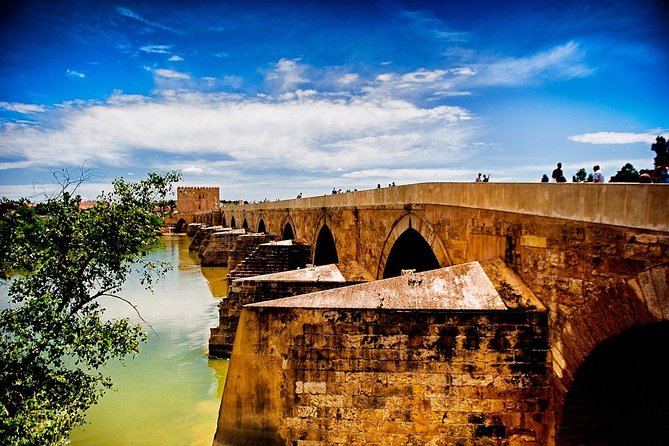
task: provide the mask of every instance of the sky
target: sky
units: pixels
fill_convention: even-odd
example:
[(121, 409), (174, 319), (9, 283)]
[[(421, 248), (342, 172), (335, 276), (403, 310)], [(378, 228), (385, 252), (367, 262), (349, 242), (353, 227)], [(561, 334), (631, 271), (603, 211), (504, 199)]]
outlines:
[(561, 162), (567, 177), (598, 163), (607, 179), (629, 161), (638, 169), (653, 167), (651, 145), (659, 134), (669, 138), (669, 15), (662, 2), (649, 0), (482, 1), (161, 1), (8, 0), (0, 5), (0, 196), (40, 200), (57, 188), (57, 179), (63, 172), (75, 179), (84, 170), (89, 180), (77, 190), (87, 200), (110, 190), (112, 179), (143, 180), (148, 172), (181, 171), (183, 186), (220, 186), (222, 199), (270, 200), (327, 194), (334, 188), (345, 191), (430, 181), (469, 182), (480, 172), (491, 175), (490, 182), (536, 182)]

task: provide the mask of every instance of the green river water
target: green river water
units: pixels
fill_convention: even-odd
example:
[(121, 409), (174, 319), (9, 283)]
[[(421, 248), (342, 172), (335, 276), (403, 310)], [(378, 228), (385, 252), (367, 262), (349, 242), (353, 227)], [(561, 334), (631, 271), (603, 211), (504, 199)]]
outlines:
[[(114, 387), (87, 414), (87, 424), (71, 432), (71, 444), (76, 446), (91, 445), (140, 445), (144, 446), (159, 445), (211, 445), (216, 427), (219, 406), (228, 365), (228, 360), (209, 360), (206, 353), (209, 328), (217, 325), (217, 299), (227, 294), (226, 276), (227, 268), (200, 268), (196, 254), (189, 254), (188, 249), (190, 239), (184, 236), (163, 236), (149, 257), (171, 262), (174, 268), (156, 285), (153, 295), (132, 280), (126, 284), (123, 295), (137, 305), (142, 316), (153, 328), (146, 328), (148, 338), (137, 357), (126, 359), (125, 365), (115, 362), (109, 364), (104, 371), (113, 378)], [(117, 301), (106, 302), (107, 315), (127, 317), (140, 322), (133, 310), (127, 304)]]

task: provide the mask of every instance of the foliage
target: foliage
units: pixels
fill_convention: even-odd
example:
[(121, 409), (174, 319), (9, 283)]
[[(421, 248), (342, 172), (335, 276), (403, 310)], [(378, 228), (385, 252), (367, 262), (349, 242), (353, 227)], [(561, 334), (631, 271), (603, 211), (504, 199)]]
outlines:
[[(164, 198), (172, 183), (179, 180), (179, 174), (171, 172), (163, 175), (150, 174), (147, 180), (133, 183), (117, 178), (112, 193), (102, 194), (90, 210), (79, 210), (81, 198), (70, 193), (81, 183), (71, 182), (66, 175), (60, 193), (43, 203), (40, 216), (24, 202), (12, 202), (3, 198), (0, 215), (2, 270), (8, 286), (9, 302), (0, 313), (0, 443), (18, 445), (64, 444), (71, 429), (84, 421), (85, 412), (112, 383), (100, 373), (100, 368), (111, 359), (137, 353), (141, 342), (145, 337), (140, 325), (132, 325), (128, 319), (107, 320), (99, 300), (104, 295), (123, 300), (118, 294), (129, 273), (137, 269), (143, 285), (149, 288), (165, 269), (165, 265), (158, 265), (143, 258), (154, 242), (164, 220), (153, 212), (155, 200)], [(9, 269), (17, 273), (7, 280)]]
[(580, 168), (575, 174), (572, 178), (573, 183), (574, 182), (593, 182), (593, 174), (591, 173), (587, 174), (585, 168)]
[(640, 179), (640, 175), (638, 171), (634, 168), (632, 164), (626, 163), (615, 175), (611, 177), (610, 182), (636, 182), (638, 183)]
[(572, 180), (574, 182), (584, 182), (586, 179), (586, 172), (584, 168), (580, 168), (573, 177)]

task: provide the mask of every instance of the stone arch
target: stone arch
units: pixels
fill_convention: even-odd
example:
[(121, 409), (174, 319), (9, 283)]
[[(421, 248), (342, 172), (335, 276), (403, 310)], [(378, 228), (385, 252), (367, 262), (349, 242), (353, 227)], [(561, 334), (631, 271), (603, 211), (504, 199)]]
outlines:
[(181, 233), (186, 232), (186, 230), (188, 226), (188, 224), (184, 218), (180, 218), (182, 219), (179, 219), (175, 227), (175, 232), (177, 233)]
[(666, 420), (669, 413), (667, 406), (669, 399), (669, 383), (666, 379), (666, 357), (669, 340), (669, 320), (653, 324), (631, 328), (599, 344), (579, 367), (565, 401), (561, 426), (556, 439), (556, 446), (597, 445), (657, 445), (666, 443)]
[(236, 227), (236, 221), (234, 216), (231, 217), (230, 227), (233, 229), (237, 228)]
[(318, 231), (314, 246), (313, 261), (313, 265), (325, 265), (339, 262), (339, 258), (334, 237), (328, 225), (324, 221)]
[(249, 225), (246, 218), (245, 217), (242, 224), (242, 228), (248, 231)]
[(394, 223), (393, 226), (384, 243), (377, 270), (376, 279), (382, 279), (387, 265), (388, 259), (396, 243), (402, 236), (405, 232), (409, 231), (408, 234), (412, 234), (411, 237), (415, 237), (416, 233), (422, 238), (430, 249), (436, 260), (436, 263), (441, 267), (450, 266), (452, 263), (447, 251), (435, 230), (428, 222), (415, 214), (411, 213), (407, 213)]
[(286, 215), (281, 224), (281, 240), (291, 240), (296, 239), (295, 224), (291, 216), (290, 215)]
[(225, 214), (222, 214), (221, 219), (221, 224), (223, 227), (227, 227), (227, 223)]
[(261, 218), (259, 221), (257, 229), (258, 234), (259, 233), (265, 233), (267, 232), (265, 224), (264, 219)]
[[(632, 375), (626, 365), (637, 363), (639, 359), (630, 357), (641, 353), (645, 360), (650, 360), (650, 353), (658, 350), (666, 352), (666, 347), (669, 342), (669, 264), (661, 264), (643, 271), (630, 279), (612, 282), (598, 295), (590, 295), (582, 307), (568, 319), (551, 343), (554, 379), (556, 383), (555, 405), (556, 409), (556, 446), (563, 446), (582, 443), (588, 444), (598, 427), (615, 424), (615, 436), (607, 443), (604, 438), (598, 444), (636, 444), (622, 440), (629, 432), (616, 429), (629, 426), (636, 433), (643, 431), (650, 436), (658, 434), (642, 420), (637, 420), (636, 429), (629, 424), (636, 415), (630, 412), (625, 413), (627, 426), (618, 426), (619, 422), (606, 417), (595, 409), (605, 407), (607, 413), (619, 413), (623, 408), (606, 399), (591, 383), (611, 384), (610, 378), (617, 379), (611, 392), (621, 392), (617, 395), (628, 404), (634, 403), (628, 398), (639, 397), (638, 389), (626, 395), (623, 388), (636, 382), (653, 381), (652, 371), (639, 368)], [(612, 360), (631, 376), (615, 374), (608, 376)], [(657, 387), (656, 392), (669, 399), (669, 388), (662, 378), (664, 388)], [(649, 389), (644, 396), (652, 406), (655, 400), (654, 389)], [(647, 413), (649, 409), (636, 406), (636, 410)], [(586, 428), (581, 424), (587, 420), (593, 429)], [(650, 440), (637, 444), (659, 444)], [(665, 407), (663, 417), (669, 416)], [(659, 358), (663, 365), (667, 358)]]

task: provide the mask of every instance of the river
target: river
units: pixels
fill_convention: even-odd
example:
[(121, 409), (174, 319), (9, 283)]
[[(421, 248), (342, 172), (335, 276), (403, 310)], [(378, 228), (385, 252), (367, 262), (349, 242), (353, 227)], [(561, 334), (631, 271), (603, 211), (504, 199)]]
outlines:
[[(200, 268), (197, 255), (188, 253), (189, 238), (175, 235), (161, 237), (154, 251), (149, 254), (150, 259), (169, 261), (174, 266), (156, 286), (153, 294), (144, 290), (137, 280), (129, 280), (125, 287), (123, 296), (136, 304), (142, 316), (153, 328), (145, 326), (148, 338), (137, 357), (127, 359), (124, 365), (114, 360), (106, 366), (105, 373), (112, 377), (114, 389), (107, 392), (87, 414), (87, 424), (74, 430), (71, 435), (71, 444), (76, 446), (91, 445), (119, 446), (124, 445), (160, 446), (211, 445), (215, 431), (222, 391), (229, 361), (208, 359), (206, 352), (209, 328), (218, 325), (217, 299), (227, 294), (227, 268), (214, 267)], [(126, 304), (119, 301), (105, 302), (108, 315), (126, 317), (141, 322), (132, 309)]]

